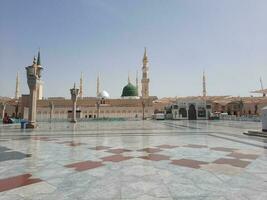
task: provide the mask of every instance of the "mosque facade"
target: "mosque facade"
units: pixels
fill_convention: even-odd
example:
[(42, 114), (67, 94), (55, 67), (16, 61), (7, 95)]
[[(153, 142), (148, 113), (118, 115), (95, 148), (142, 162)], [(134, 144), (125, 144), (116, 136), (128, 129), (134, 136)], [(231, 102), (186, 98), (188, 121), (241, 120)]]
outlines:
[[(154, 114), (153, 101), (158, 98), (149, 95), (148, 58), (146, 49), (145, 49), (142, 68), (142, 77), (141, 84), (142, 82), (141, 95), (139, 95), (138, 88), (138, 75), (136, 78), (136, 84), (131, 83), (129, 76), (128, 79), (128, 83), (122, 88), (121, 98), (111, 98), (108, 92), (104, 90), (100, 91), (100, 77), (99, 74), (97, 78), (96, 97), (83, 97), (83, 74), (81, 74), (79, 92), (79, 97), (77, 103), (77, 110), (76, 114), (77, 118), (82, 120), (100, 118), (131, 118), (136, 119), (149, 118)], [(52, 98), (43, 99), (42, 94), (42, 84), (38, 90), (37, 113), (37, 121), (44, 121), (52, 119), (55, 120), (62, 120), (71, 118), (72, 108), (72, 102), (70, 99), (60, 98)], [(22, 113), (24, 119), (27, 119), (29, 108), (29, 95), (22, 95), (20, 106), (20, 113)], [(41, 61), (40, 52), (38, 52), (37, 64), (41, 65)]]

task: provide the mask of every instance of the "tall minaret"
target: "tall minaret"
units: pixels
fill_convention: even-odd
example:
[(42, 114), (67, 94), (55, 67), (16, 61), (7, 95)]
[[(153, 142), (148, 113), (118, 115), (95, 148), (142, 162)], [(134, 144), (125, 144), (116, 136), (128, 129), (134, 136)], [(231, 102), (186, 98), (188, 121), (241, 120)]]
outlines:
[(131, 83), (130, 78), (130, 72), (128, 72), (128, 84), (130, 84)]
[[(261, 89), (263, 92), (264, 89), (262, 79), (260, 76)], [(263, 93), (263, 97), (266, 97), (266, 93)]]
[(207, 93), (206, 88), (206, 82), (205, 71), (203, 71), (203, 97), (206, 97)]
[[(43, 81), (40, 81), (40, 82), (37, 88), (37, 99), (39, 100), (43, 99)], [(38, 52), (37, 63), (37, 67), (42, 67), (41, 62), (40, 48)]]
[(83, 74), (81, 71), (80, 83), (80, 87), (79, 98), (83, 98)]
[(142, 72), (143, 72), (142, 77), (141, 84), (142, 82), (142, 97), (144, 98), (148, 98), (149, 96), (149, 85), (148, 70), (149, 69), (148, 64), (148, 60), (146, 51), (146, 47), (145, 50), (143, 59), (143, 63)]
[(15, 99), (19, 99), (20, 93), (20, 89), (19, 78), (19, 74), (17, 71), (16, 80), (16, 86), (15, 95)]
[(136, 84), (137, 96), (139, 96), (139, 90), (138, 77), (138, 71), (137, 69), (136, 76)]
[(96, 96), (97, 98), (100, 92), (100, 75), (98, 72), (97, 81), (97, 85), (96, 92)]

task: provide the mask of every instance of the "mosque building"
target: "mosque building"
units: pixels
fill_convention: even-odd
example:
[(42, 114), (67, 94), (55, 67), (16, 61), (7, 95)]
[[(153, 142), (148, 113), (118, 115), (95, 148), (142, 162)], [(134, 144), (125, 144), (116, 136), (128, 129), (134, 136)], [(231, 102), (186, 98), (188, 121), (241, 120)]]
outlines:
[[(203, 72), (202, 81), (202, 96), (180, 97), (167, 97), (160, 99), (149, 94), (149, 84), (150, 80), (148, 75), (149, 71), (147, 51), (145, 50), (143, 58), (141, 86), (139, 93), (138, 71), (136, 76), (135, 85), (131, 80), (129, 74), (127, 83), (122, 89), (120, 98), (111, 98), (110, 94), (105, 90), (101, 90), (100, 85), (100, 75), (98, 74), (96, 82), (96, 95), (93, 97), (84, 97), (83, 73), (81, 73), (77, 106), (77, 111), (76, 115), (78, 119), (82, 120), (98, 118), (121, 118), (134, 119), (151, 118), (154, 113), (165, 113), (167, 118), (172, 119), (208, 119), (212, 113), (227, 113), (234, 116), (259, 116), (262, 108), (267, 105), (267, 99), (266, 97), (267, 89), (264, 89), (261, 78), (261, 90), (251, 91), (254, 93), (261, 93), (263, 97), (255, 97), (209, 96), (207, 93), (205, 72)], [(43, 81), (37, 86), (37, 120), (41, 121), (56, 120), (66, 120), (70, 118), (72, 113), (72, 101), (63, 97), (55, 97), (43, 98)], [(15, 93), (14, 98), (10, 98), (0, 97), (0, 116), (2, 118), (6, 114), (12, 117), (22, 118), (27, 119), (29, 108), (29, 95), (21, 95), (20, 88), (20, 79), (18, 73), (16, 77)], [(37, 67), (41, 67), (41, 55), (39, 49), (37, 57), (34, 57), (32, 66)]]
[[(139, 96), (138, 87), (138, 72), (136, 78), (136, 84), (133, 85), (128, 75), (128, 84), (122, 88), (121, 98), (111, 98), (108, 92), (104, 90), (100, 91), (100, 75), (97, 76), (96, 91), (96, 97), (84, 97), (83, 88), (83, 74), (81, 74), (80, 82), (79, 95), (77, 103), (77, 112), (76, 114), (78, 119), (111, 118), (134, 118), (136, 119), (149, 118), (154, 114), (153, 104), (153, 100), (157, 99), (157, 97), (151, 96), (149, 94), (148, 61), (146, 48), (143, 56), (142, 77), (142, 88), (141, 96)], [(42, 91), (42, 83), (38, 89), (38, 90), (38, 91), (37, 114), (37, 120), (42, 121), (50, 120), (50, 115), (54, 119), (63, 120), (71, 117), (72, 109), (72, 102), (70, 99), (66, 99), (62, 97), (56, 98), (51, 97), (43, 100)], [(28, 115), (29, 99), (29, 95), (22, 95), (21, 100), (20, 111), (25, 119)], [(40, 51), (38, 51), (37, 65), (41, 65)], [(35, 58), (33, 64), (36, 64)]]

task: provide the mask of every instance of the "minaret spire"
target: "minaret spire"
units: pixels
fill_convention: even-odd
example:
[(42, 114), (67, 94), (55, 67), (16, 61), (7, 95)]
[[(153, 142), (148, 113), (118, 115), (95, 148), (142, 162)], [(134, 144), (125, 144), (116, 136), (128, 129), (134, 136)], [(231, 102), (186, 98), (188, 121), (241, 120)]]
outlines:
[(203, 71), (203, 97), (206, 97), (207, 93), (206, 88), (206, 82), (205, 71)]
[[(262, 92), (264, 89), (262, 79), (262, 77), (260, 77), (261, 88)], [(263, 93), (263, 97), (266, 97), (266, 95), (267, 94)]]
[(97, 80), (97, 84), (96, 93), (97, 98), (100, 92), (100, 75), (98, 72)]
[(39, 66), (41, 66), (41, 60), (40, 49), (40, 47), (38, 51), (37, 64)]
[(145, 46), (144, 52), (143, 61), (143, 65), (146, 66), (148, 62), (147, 51)]
[(81, 71), (80, 84), (80, 88), (79, 97), (82, 98), (83, 98), (83, 74)]
[(136, 84), (137, 96), (139, 96), (139, 90), (138, 77), (138, 69), (136, 72)]
[(19, 99), (20, 93), (20, 89), (19, 78), (19, 74), (17, 71), (16, 80), (16, 86), (15, 95), (15, 99)]

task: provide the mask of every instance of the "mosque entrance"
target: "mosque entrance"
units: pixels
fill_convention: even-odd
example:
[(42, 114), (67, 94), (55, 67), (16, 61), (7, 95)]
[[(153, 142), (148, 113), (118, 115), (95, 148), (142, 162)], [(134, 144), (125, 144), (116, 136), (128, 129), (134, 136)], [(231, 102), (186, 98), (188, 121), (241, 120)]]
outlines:
[(189, 107), (188, 114), (188, 119), (191, 120), (196, 120), (197, 119), (196, 114), (196, 110), (194, 105), (192, 103)]

